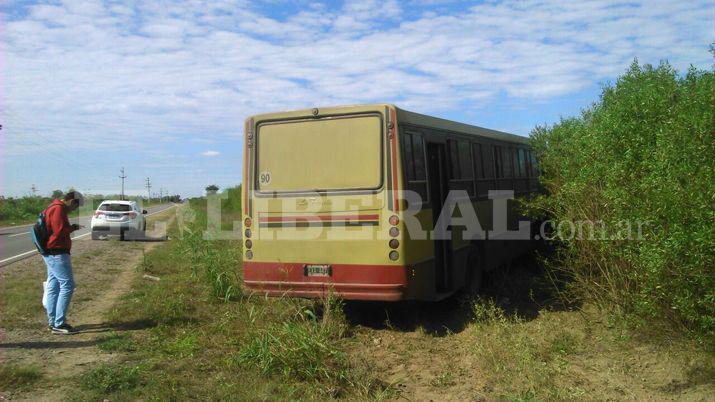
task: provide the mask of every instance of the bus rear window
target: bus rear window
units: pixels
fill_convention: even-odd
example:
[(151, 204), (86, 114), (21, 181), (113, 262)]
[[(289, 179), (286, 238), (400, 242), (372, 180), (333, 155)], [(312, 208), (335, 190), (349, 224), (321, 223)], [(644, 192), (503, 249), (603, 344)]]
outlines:
[(257, 136), (257, 168), (255, 180), (257, 189), (263, 192), (281, 192), (368, 189), (375, 189), (381, 186), (381, 118), (371, 115), (328, 119), (269, 123), (259, 126)]

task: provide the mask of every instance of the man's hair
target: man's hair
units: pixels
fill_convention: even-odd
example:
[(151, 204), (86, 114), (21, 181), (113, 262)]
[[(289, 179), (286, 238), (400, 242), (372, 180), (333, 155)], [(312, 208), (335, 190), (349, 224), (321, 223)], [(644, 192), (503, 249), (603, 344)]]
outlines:
[(73, 203), (78, 203), (81, 207), (84, 203), (84, 198), (82, 194), (80, 192), (76, 191), (68, 191), (64, 196), (64, 200)]

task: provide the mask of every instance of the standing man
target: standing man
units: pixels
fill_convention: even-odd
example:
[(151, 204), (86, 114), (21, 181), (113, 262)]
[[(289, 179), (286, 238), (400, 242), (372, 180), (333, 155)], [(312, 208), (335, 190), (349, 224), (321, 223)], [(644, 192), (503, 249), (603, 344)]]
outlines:
[(66, 315), (74, 289), (74, 284), (70, 252), (71, 248), (71, 233), (83, 227), (77, 224), (69, 224), (68, 213), (74, 211), (84, 204), (84, 199), (81, 193), (74, 191), (70, 191), (61, 199), (55, 199), (45, 211), (47, 227), (50, 234), (47, 244), (47, 254), (43, 258), (47, 266), (48, 277), (47, 282), (47, 310), (49, 329), (56, 334), (71, 334), (77, 331), (66, 322)]

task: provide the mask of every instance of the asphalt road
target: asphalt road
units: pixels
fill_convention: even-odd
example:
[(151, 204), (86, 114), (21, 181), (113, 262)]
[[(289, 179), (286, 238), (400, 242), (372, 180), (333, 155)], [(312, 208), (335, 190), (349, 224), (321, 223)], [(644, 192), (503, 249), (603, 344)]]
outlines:
[[(33, 225), (23, 225), (10, 227), (0, 228), (0, 266), (5, 265), (30, 256), (37, 252), (30, 235), (30, 227)], [(78, 223), (86, 227), (72, 233), (72, 240), (86, 237), (90, 235), (90, 224), (91, 216), (70, 219), (71, 223)], [(174, 204), (165, 204), (147, 208), (148, 216), (161, 212), (174, 206)]]

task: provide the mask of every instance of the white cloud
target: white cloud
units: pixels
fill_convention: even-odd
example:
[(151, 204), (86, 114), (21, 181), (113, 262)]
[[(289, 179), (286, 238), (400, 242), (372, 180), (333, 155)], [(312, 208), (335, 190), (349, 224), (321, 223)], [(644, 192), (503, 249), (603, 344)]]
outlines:
[(220, 152), (212, 150), (208, 150), (206, 151), (201, 153), (202, 156), (209, 157), (214, 157), (220, 155)]
[(665, 58), (682, 71), (691, 64), (709, 69), (712, 60), (707, 48), (715, 34), (715, 27), (706, 16), (715, 12), (712, 1), (591, 1), (571, 2), (543, 0), (485, 2), (450, 13), (451, 1), (409, 2), (363, 0), (346, 2), (343, 8), (314, 3), (279, 18), (259, 11), (249, 1), (140, 2), (119, 6), (97, 1), (65, 1), (42, 5), (9, 4), (3, 12), (2, 59), (5, 156), (26, 154), (52, 138), (62, 138), (62, 150), (127, 149), (172, 138), (176, 144), (187, 138), (233, 138), (243, 131), (243, 119), (253, 113), (346, 103), (393, 102), (416, 111), (437, 114), (490, 107), (490, 102), (505, 96), (526, 105), (577, 92), (582, 89), (615, 78), (634, 58), (653, 63)]

